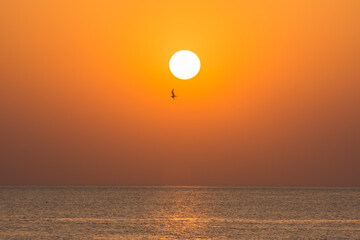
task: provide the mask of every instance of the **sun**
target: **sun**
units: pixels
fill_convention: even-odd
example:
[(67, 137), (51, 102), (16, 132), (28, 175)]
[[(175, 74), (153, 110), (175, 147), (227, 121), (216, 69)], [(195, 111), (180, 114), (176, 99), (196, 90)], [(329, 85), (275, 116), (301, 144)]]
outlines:
[(192, 78), (195, 77), (198, 73), (200, 69), (200, 60), (196, 54), (191, 51), (187, 50), (183, 50), (176, 52), (171, 58), (169, 64), (170, 70), (173, 75), (178, 78), (183, 80), (187, 80)]

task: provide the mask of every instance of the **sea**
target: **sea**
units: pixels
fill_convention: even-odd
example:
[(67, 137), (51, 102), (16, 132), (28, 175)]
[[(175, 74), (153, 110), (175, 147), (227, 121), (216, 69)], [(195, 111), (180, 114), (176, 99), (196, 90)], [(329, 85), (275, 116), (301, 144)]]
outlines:
[(360, 188), (321, 188), (299, 187), (247, 187), (165, 186), (0, 186), (0, 239), (360, 239)]

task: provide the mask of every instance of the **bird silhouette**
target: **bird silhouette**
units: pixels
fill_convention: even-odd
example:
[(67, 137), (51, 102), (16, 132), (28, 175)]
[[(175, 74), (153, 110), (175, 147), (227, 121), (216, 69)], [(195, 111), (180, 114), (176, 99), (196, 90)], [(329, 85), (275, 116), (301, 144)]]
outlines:
[(172, 89), (172, 93), (171, 91), (172, 95), (171, 98), (175, 99), (175, 97), (177, 97), (174, 93), (174, 89)]

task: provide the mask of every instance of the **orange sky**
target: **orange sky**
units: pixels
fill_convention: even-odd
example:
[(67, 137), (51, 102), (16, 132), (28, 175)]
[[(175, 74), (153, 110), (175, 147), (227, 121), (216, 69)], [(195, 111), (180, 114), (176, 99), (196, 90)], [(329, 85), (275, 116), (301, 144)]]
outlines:
[[(0, 0), (0, 184), (109, 184), (254, 185), (360, 186), (360, 0), (233, 1), (184, 0), (180, 1), (61, 0), (56, 1), (38, 0)], [(201, 70), (195, 78), (185, 81), (175, 78), (169, 70), (168, 63), (172, 54), (183, 49), (194, 51), (201, 59)], [(179, 97), (175, 100), (170, 98), (172, 87)]]

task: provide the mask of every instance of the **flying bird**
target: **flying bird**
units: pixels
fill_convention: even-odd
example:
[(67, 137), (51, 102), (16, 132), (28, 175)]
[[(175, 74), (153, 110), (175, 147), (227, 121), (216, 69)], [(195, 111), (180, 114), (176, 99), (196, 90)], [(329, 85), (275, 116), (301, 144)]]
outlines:
[(177, 97), (174, 93), (174, 89), (172, 89), (172, 96), (171, 96), (174, 100), (176, 96)]

